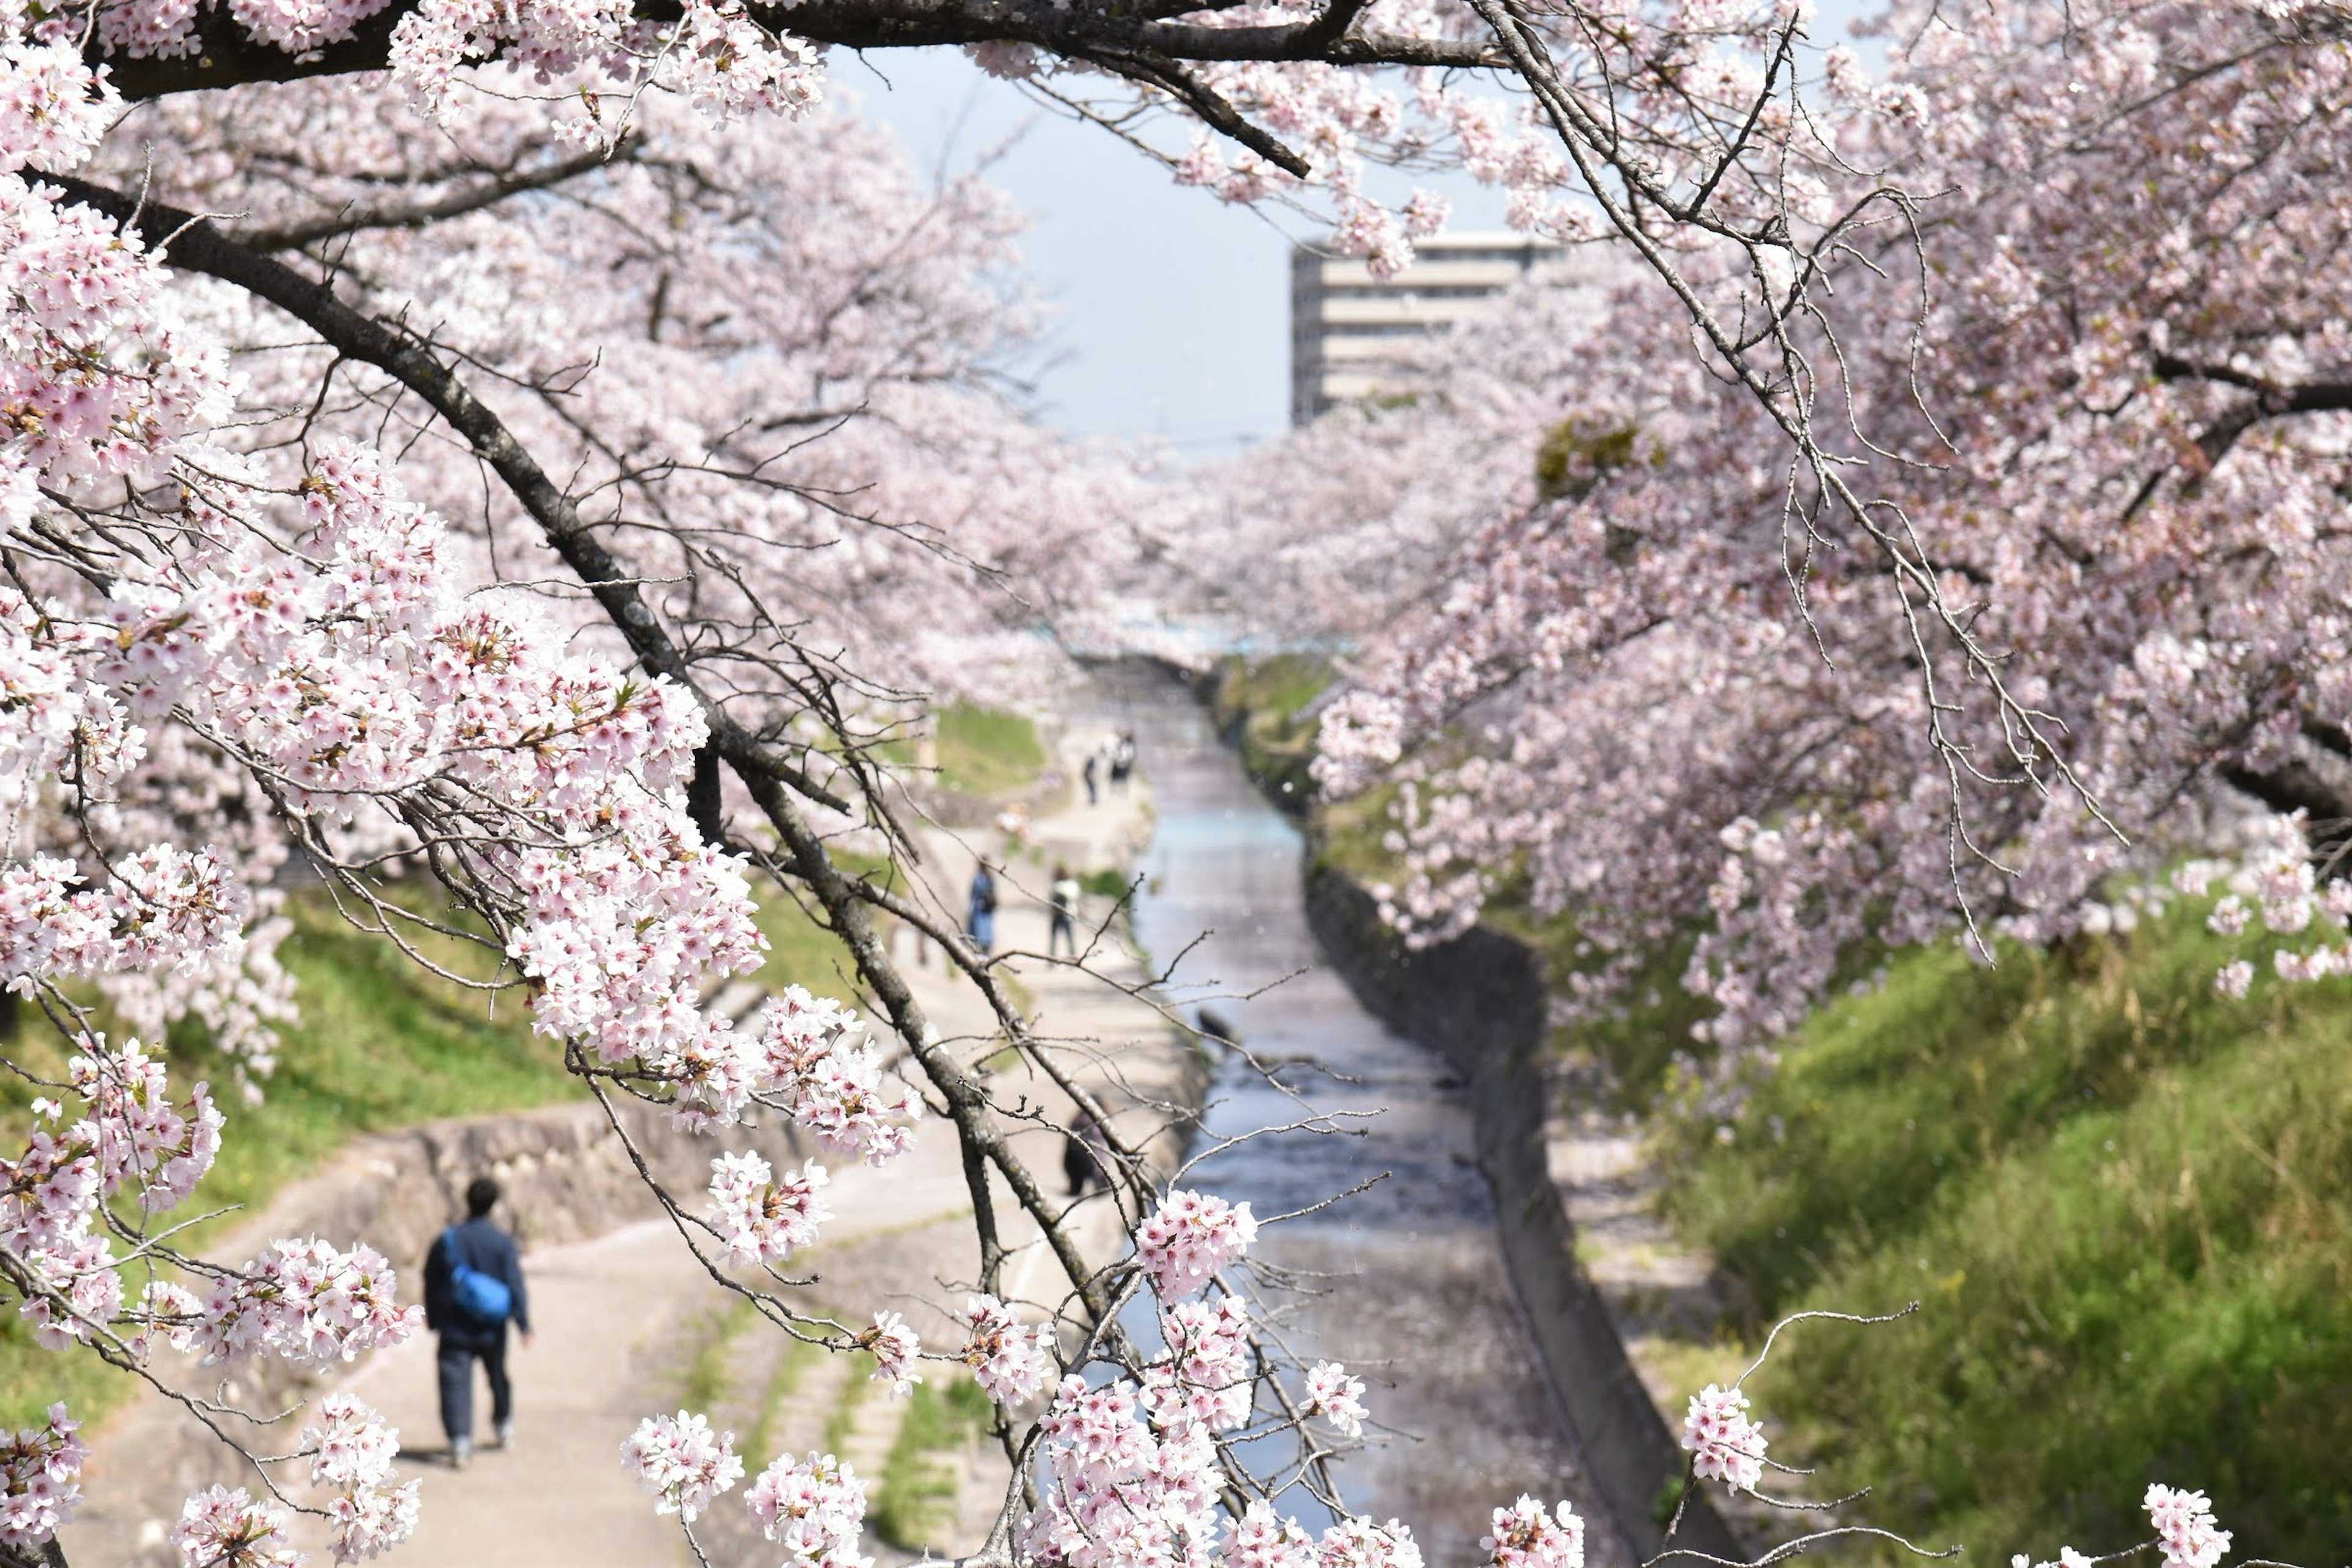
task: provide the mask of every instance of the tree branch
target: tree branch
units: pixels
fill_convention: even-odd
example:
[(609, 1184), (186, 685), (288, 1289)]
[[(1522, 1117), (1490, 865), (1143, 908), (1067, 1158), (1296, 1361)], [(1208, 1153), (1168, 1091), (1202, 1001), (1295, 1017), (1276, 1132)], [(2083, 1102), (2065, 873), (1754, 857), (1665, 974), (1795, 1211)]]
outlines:
[(2155, 356), (2154, 374), (2159, 381), (2198, 380), (2241, 388), (2256, 394), (2252, 400), (2230, 409), (2195, 438), (2209, 466), (2218, 464), (2245, 431), (2263, 419), (2310, 413), (2352, 411), (2352, 381), (2326, 380), (2284, 385), (2225, 364), (2199, 362), (2161, 351)]
[(250, 250), (266, 253), (299, 249), (320, 241), (364, 231), (415, 228), (487, 208), (519, 194), (552, 187), (612, 163), (635, 159), (638, 139), (625, 135), (608, 151), (591, 151), (542, 167), (502, 173), (433, 201), (343, 208), (333, 216), (279, 226), (239, 230), (234, 241)]
[[(1293, 25), (1233, 27), (1107, 15), (1086, 7), (1057, 8), (1050, 0), (812, 0), (791, 6), (763, 0), (748, 9), (762, 26), (819, 44), (865, 50), (1004, 41), (1025, 42), (1076, 59), (1111, 50), (1157, 58), (1163, 69), (1183, 60), (1318, 61), (1340, 66), (1424, 66), (1447, 68), (1506, 68), (1508, 61), (1486, 42), (1346, 32), (1362, 10), (1361, 0), (1336, 0), (1325, 11)], [(415, 2), (402, 0), (360, 23), (347, 39), (294, 56), (251, 37), (223, 6), (205, 6), (196, 13), (194, 52), (174, 58), (110, 58), (93, 41), (89, 61), (106, 66), (118, 90), (132, 100), (266, 80), (289, 80), (386, 68), (392, 32)], [(635, 0), (634, 16), (650, 23), (676, 21), (682, 11), (676, 0)]]

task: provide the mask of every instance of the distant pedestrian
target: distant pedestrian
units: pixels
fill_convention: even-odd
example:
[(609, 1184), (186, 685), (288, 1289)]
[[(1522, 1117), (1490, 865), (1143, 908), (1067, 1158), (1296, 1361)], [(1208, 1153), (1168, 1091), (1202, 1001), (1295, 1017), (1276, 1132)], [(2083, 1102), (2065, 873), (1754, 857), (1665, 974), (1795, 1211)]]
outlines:
[(1098, 804), (1098, 754), (1090, 752), (1083, 765), (1082, 775), (1087, 801), (1090, 806)]
[(1066, 942), (1072, 960), (1077, 957), (1077, 946), (1075, 936), (1075, 919), (1081, 895), (1080, 884), (1066, 864), (1056, 864), (1049, 888), (1049, 958), (1055, 955), (1061, 943)]
[(439, 1333), (437, 1369), (441, 1414), (453, 1468), (466, 1468), (473, 1453), (473, 1363), (480, 1360), (491, 1388), (495, 1446), (506, 1449), (513, 1441), (513, 1401), (506, 1363), (506, 1329), (510, 1319), (527, 1348), (532, 1342), (526, 1289), (514, 1240), (488, 1218), (501, 1194), (497, 1181), (486, 1175), (475, 1178), (465, 1192), (468, 1218), (444, 1230), (428, 1254), (424, 1275), (427, 1326)]
[(975, 947), (982, 953), (992, 952), (994, 916), (997, 906), (996, 882), (989, 866), (983, 859), (977, 867), (969, 887), (966, 931)]
[(1101, 1124), (1084, 1109), (1078, 1110), (1066, 1135), (1063, 1160), (1069, 1197), (1083, 1197), (1091, 1187), (1098, 1185), (1107, 1190), (1110, 1184), (1107, 1164), (1108, 1141)]
[(1131, 731), (1121, 730), (1118, 733), (1113, 746), (1109, 772), (1113, 789), (1125, 793), (1137, 760), (1137, 750)]

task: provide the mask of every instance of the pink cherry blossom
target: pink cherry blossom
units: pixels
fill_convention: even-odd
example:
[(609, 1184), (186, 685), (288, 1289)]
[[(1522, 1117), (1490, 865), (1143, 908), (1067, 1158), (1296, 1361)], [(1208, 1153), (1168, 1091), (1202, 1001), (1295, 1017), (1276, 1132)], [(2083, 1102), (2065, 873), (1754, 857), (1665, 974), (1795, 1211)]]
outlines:
[(656, 1498), (656, 1513), (675, 1513), (689, 1523), (740, 1480), (744, 1472), (743, 1461), (732, 1451), (732, 1433), (714, 1433), (705, 1416), (680, 1409), (675, 1416), (646, 1416), (621, 1446), (622, 1461)]
[(63, 1526), (71, 1521), (80, 1500), (79, 1475), (88, 1449), (75, 1435), (79, 1427), (62, 1403), (50, 1405), (46, 1425), (0, 1436), (0, 1546), (29, 1558)]
[(1694, 1455), (1694, 1471), (1700, 1479), (1722, 1479), (1730, 1489), (1753, 1491), (1761, 1479), (1767, 1444), (1759, 1426), (1747, 1416), (1749, 1402), (1745, 1394), (1711, 1384), (1690, 1399), (1681, 1438), (1683, 1447)]
[(875, 1357), (876, 1368), (869, 1380), (886, 1384), (893, 1395), (910, 1395), (914, 1386), (924, 1379), (913, 1367), (921, 1352), (919, 1338), (900, 1314), (887, 1310), (877, 1312), (870, 1325), (857, 1335), (857, 1343)]
[(1200, 1290), (1216, 1273), (1240, 1260), (1255, 1238), (1256, 1222), (1246, 1201), (1234, 1205), (1215, 1195), (1181, 1190), (1171, 1191), (1137, 1233), (1138, 1257), (1156, 1292), (1164, 1300), (1175, 1300)]
[(2231, 1534), (2217, 1528), (2210, 1502), (2204, 1492), (2177, 1489), (2152, 1483), (2145, 1494), (2143, 1505), (2156, 1529), (2166, 1568), (2213, 1568), (2231, 1547)]
[(781, 1457), (754, 1480), (746, 1500), (766, 1539), (783, 1545), (787, 1568), (870, 1568), (872, 1559), (858, 1552), (866, 1506), (866, 1490), (851, 1468), (829, 1454), (811, 1453), (798, 1463)]
[(1362, 1401), (1365, 1386), (1360, 1379), (1349, 1375), (1339, 1363), (1318, 1362), (1306, 1373), (1307, 1414), (1322, 1415), (1344, 1436), (1360, 1436), (1368, 1414)]
[(1055, 1372), (1052, 1325), (1044, 1322), (1024, 1330), (1010, 1308), (990, 1295), (971, 1296), (962, 1315), (969, 1333), (961, 1355), (988, 1395), (999, 1405), (1020, 1405), (1041, 1392)]
[(709, 1190), (719, 1237), (729, 1257), (738, 1261), (767, 1264), (788, 1258), (793, 1250), (814, 1244), (820, 1227), (832, 1215), (819, 1195), (828, 1180), (824, 1168), (813, 1160), (779, 1178), (761, 1156), (747, 1152), (719, 1155), (711, 1162), (713, 1174)]
[(1491, 1531), (1479, 1542), (1496, 1568), (1584, 1568), (1584, 1523), (1564, 1500), (1551, 1512), (1531, 1496), (1522, 1495), (1512, 1507), (1495, 1509)]
[(266, 1500), (257, 1501), (242, 1488), (232, 1489), (216, 1485), (191, 1495), (169, 1537), (187, 1568), (297, 1568), (303, 1556), (291, 1546), (285, 1532), (291, 1518), (286, 1507)]

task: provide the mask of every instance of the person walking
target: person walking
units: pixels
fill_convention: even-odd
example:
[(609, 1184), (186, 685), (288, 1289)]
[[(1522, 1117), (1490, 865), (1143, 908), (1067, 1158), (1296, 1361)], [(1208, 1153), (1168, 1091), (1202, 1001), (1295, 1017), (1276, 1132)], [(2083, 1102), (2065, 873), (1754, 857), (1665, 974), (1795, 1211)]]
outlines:
[(1109, 1187), (1109, 1177), (1105, 1160), (1108, 1144), (1102, 1127), (1083, 1107), (1078, 1110), (1066, 1137), (1063, 1163), (1069, 1197), (1081, 1198), (1094, 1186)]
[(969, 888), (966, 931), (975, 947), (983, 954), (992, 952), (994, 916), (997, 905), (996, 883), (990, 867), (983, 859), (978, 864)]
[(1088, 805), (1092, 806), (1097, 804), (1099, 799), (1097, 778), (1099, 761), (1097, 753), (1088, 752), (1081, 771)]
[(1137, 748), (1131, 731), (1122, 730), (1118, 734), (1112, 752), (1109, 770), (1110, 781), (1115, 790), (1125, 793), (1137, 762)]
[(480, 1360), (490, 1385), (495, 1447), (506, 1449), (513, 1440), (513, 1397), (506, 1364), (507, 1324), (511, 1320), (527, 1348), (532, 1342), (526, 1289), (514, 1240), (488, 1218), (501, 1194), (497, 1181), (487, 1175), (475, 1178), (466, 1190), (467, 1220), (446, 1228), (429, 1251), (424, 1275), (427, 1326), (440, 1335), (436, 1359), (441, 1414), (453, 1468), (467, 1468), (473, 1453), (473, 1364)]
[(1081, 893), (1080, 884), (1066, 864), (1056, 863), (1049, 888), (1049, 958), (1055, 956), (1063, 942), (1067, 943), (1070, 957), (1075, 961), (1078, 951), (1075, 936), (1075, 919)]

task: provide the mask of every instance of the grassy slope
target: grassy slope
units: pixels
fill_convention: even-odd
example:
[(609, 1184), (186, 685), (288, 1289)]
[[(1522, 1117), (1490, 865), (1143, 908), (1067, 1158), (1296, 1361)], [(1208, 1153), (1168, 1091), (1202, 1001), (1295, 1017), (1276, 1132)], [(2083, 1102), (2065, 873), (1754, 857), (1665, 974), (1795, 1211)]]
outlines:
[(2112, 1549), (2146, 1535), (2136, 1502), (2150, 1479), (2210, 1489), (2242, 1552), (2322, 1563), (2352, 1552), (2352, 1503), (2343, 1456), (2352, 1447), (2352, 1070), (2344, 1055), (2352, 986), (2338, 982), (2231, 1003), (2210, 988), (2219, 948), (2190, 909), (2127, 937), (2058, 953), (2011, 950), (1990, 973), (1948, 951), (1902, 954), (1880, 992), (1825, 1007), (1794, 1039), (1730, 1146), (1695, 1140), (1674, 1211), (1768, 1317), (1807, 1305), (1874, 1312), (1921, 1299), (1922, 1312), (1888, 1328), (1806, 1327), (1761, 1382), (1758, 1404), (1828, 1464), (1831, 1486), (1879, 1483), (1873, 1515), (1986, 1553)]
[(958, 794), (983, 797), (1005, 794), (1026, 786), (1041, 774), (1046, 760), (1034, 723), (1025, 716), (958, 701), (939, 711), (937, 718), (937, 757), (940, 784)]
[(1221, 731), (1237, 728), (1236, 740), (1244, 765), (1267, 793), (1291, 810), (1304, 813), (1314, 795), (1310, 767), (1315, 752), (1319, 721), (1300, 718), (1298, 713), (1331, 683), (1334, 672), (1328, 658), (1310, 653), (1283, 653), (1246, 665), (1236, 655), (1228, 658), (1214, 693), (1213, 716)]

